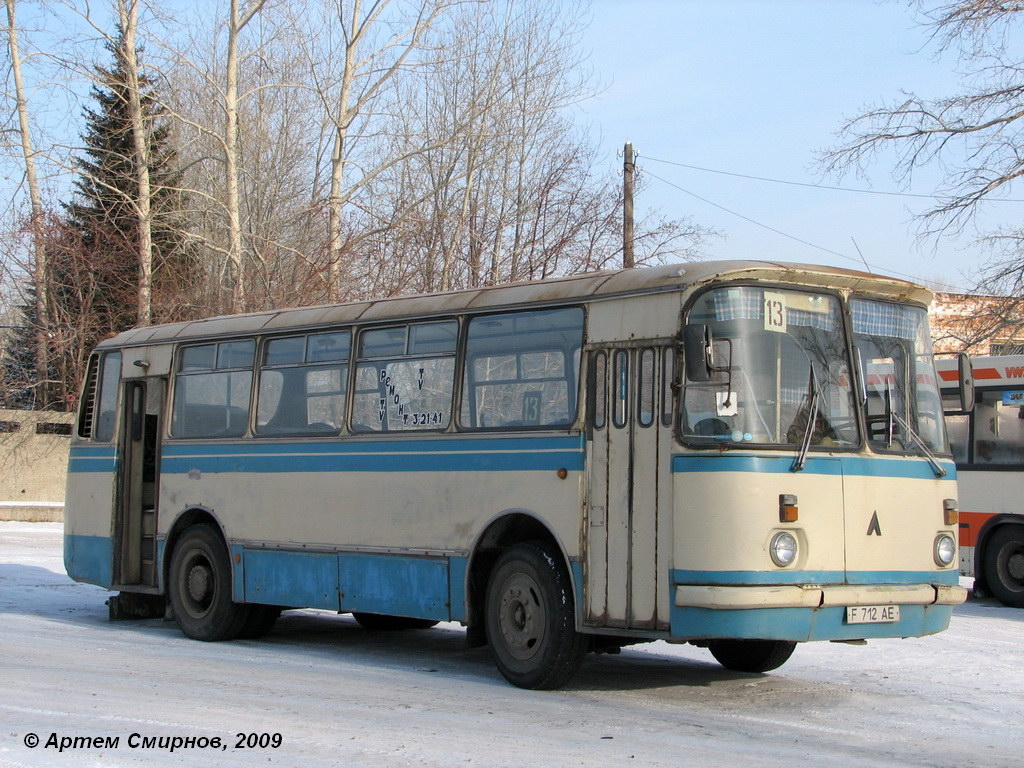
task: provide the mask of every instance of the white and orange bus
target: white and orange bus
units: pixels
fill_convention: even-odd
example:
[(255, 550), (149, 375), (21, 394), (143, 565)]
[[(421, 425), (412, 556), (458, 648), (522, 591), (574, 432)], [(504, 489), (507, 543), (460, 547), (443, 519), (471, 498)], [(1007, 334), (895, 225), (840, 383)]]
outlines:
[(727, 668), (759, 673), (782, 665), (799, 642), (917, 636), (943, 631), (966, 592), (958, 583), (956, 482), (943, 424), (927, 320), (928, 290), (906, 282), (828, 267), (760, 262), (710, 262), (589, 274), (532, 283), (322, 307), (288, 309), (129, 330), (99, 345), (92, 356), (71, 451), (65, 522), (65, 561), (71, 577), (110, 588), (112, 617), (171, 611), (186, 636), (206, 641), (258, 636), (268, 631), (282, 609), (308, 607), (351, 613), (367, 628), (425, 627), (442, 620), (463, 623), (470, 643), (489, 644), (500, 672), (516, 686), (551, 689), (567, 682), (587, 653), (655, 639), (703, 645)]
[[(1009, 606), (1024, 607), (1024, 355), (972, 357), (974, 383), (976, 395), (974, 407), (970, 411), (947, 415), (947, 429), (958, 471), (961, 509), (959, 534), (961, 573), (975, 578), (975, 591), (980, 595), (992, 595)], [(953, 360), (939, 359), (937, 363), (945, 397), (952, 397), (959, 381), (957, 366)]]

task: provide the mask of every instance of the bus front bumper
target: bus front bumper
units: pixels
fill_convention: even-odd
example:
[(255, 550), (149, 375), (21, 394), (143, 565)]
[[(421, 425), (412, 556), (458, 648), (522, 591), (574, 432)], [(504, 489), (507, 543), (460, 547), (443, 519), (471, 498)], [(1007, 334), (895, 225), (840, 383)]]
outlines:
[[(728, 638), (802, 641), (819, 640), (859, 640), (871, 638), (923, 636), (947, 629), (953, 608), (967, 598), (967, 590), (957, 585), (937, 584), (899, 584), (895, 585), (778, 585), (724, 586), (676, 585), (671, 624), (672, 639), (685, 640)], [(852, 622), (849, 608), (853, 606), (899, 606), (898, 619), (866, 623)]]
[(676, 587), (675, 605), (682, 608), (686, 607), (729, 610), (771, 608), (813, 608), (833, 606), (898, 605), (959, 605), (967, 599), (967, 589), (952, 585), (919, 584), (915, 585), (844, 585), (704, 586), (680, 585)]

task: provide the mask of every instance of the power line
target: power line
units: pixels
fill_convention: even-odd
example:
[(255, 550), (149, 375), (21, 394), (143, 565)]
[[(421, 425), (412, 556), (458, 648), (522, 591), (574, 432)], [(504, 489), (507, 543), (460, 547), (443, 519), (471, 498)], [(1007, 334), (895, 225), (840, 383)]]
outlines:
[[(643, 173), (702, 202), (764, 229), (786, 238), (829, 254), (861, 265), (861, 260), (819, 245), (787, 233), (751, 218), (701, 196), (656, 175), (643, 168)], [(923, 282), (920, 277), (894, 270), (883, 268), (885, 272), (917, 282)], [(958, 287), (932, 280), (930, 282), (937, 286), (942, 286), (954, 292), (962, 292)]]
[[(944, 200), (948, 198), (939, 195), (862, 189), (784, 180), (726, 171), (697, 166), (678, 162), (643, 156), (643, 160), (714, 174), (778, 184), (830, 191), (836, 191), (854, 193), (898, 197), (905, 197), (934, 200)], [(987, 202), (999, 202), (1022, 203), (1024, 199), (992, 198)], [(638, 160), (641, 155), (637, 154)]]

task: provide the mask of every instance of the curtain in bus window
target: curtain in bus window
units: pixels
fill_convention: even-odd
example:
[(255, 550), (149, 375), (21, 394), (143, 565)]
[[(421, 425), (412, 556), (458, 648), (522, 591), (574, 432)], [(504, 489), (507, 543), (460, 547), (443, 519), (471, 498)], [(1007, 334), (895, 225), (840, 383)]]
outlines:
[(467, 336), (466, 363), (461, 420), (464, 429), (483, 429), (566, 426), (575, 419), (577, 390), (583, 332), (583, 311), (579, 307), (475, 317), (471, 319)]
[[(689, 311), (687, 323), (707, 324), (714, 340), (713, 354), (717, 370), (708, 382), (687, 382), (682, 402), (681, 429), (687, 440), (696, 443), (746, 443), (799, 446), (808, 430), (811, 447), (851, 448), (858, 443), (855, 405), (839, 300), (833, 296), (773, 287), (735, 286), (712, 290), (702, 295)], [(811, 412), (815, 412), (815, 424), (808, 426)]]
[(947, 449), (941, 402), (934, 366), (931, 341), (924, 308), (888, 302), (855, 299), (850, 302), (853, 323), (854, 339), (867, 397), (864, 407), (868, 430), (868, 439), (873, 448), (880, 450), (916, 450), (915, 441), (900, 422), (907, 424), (931, 450), (943, 452)]

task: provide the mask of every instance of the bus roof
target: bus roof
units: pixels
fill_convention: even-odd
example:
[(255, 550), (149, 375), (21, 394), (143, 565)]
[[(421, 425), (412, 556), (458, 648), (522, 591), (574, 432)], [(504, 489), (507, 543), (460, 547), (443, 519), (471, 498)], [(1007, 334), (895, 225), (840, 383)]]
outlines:
[(864, 292), (928, 305), (932, 297), (931, 291), (907, 281), (839, 268), (793, 263), (758, 261), (700, 261), (690, 263), (596, 272), (536, 281), (431, 294), (410, 295), (349, 303), (272, 310), (130, 329), (102, 342), (100, 348), (140, 345), (182, 340), (323, 327), (412, 316), (439, 316), (460, 312), (550, 304), (574, 300), (589, 301), (627, 295), (657, 293), (684, 289), (715, 280), (770, 280)]

